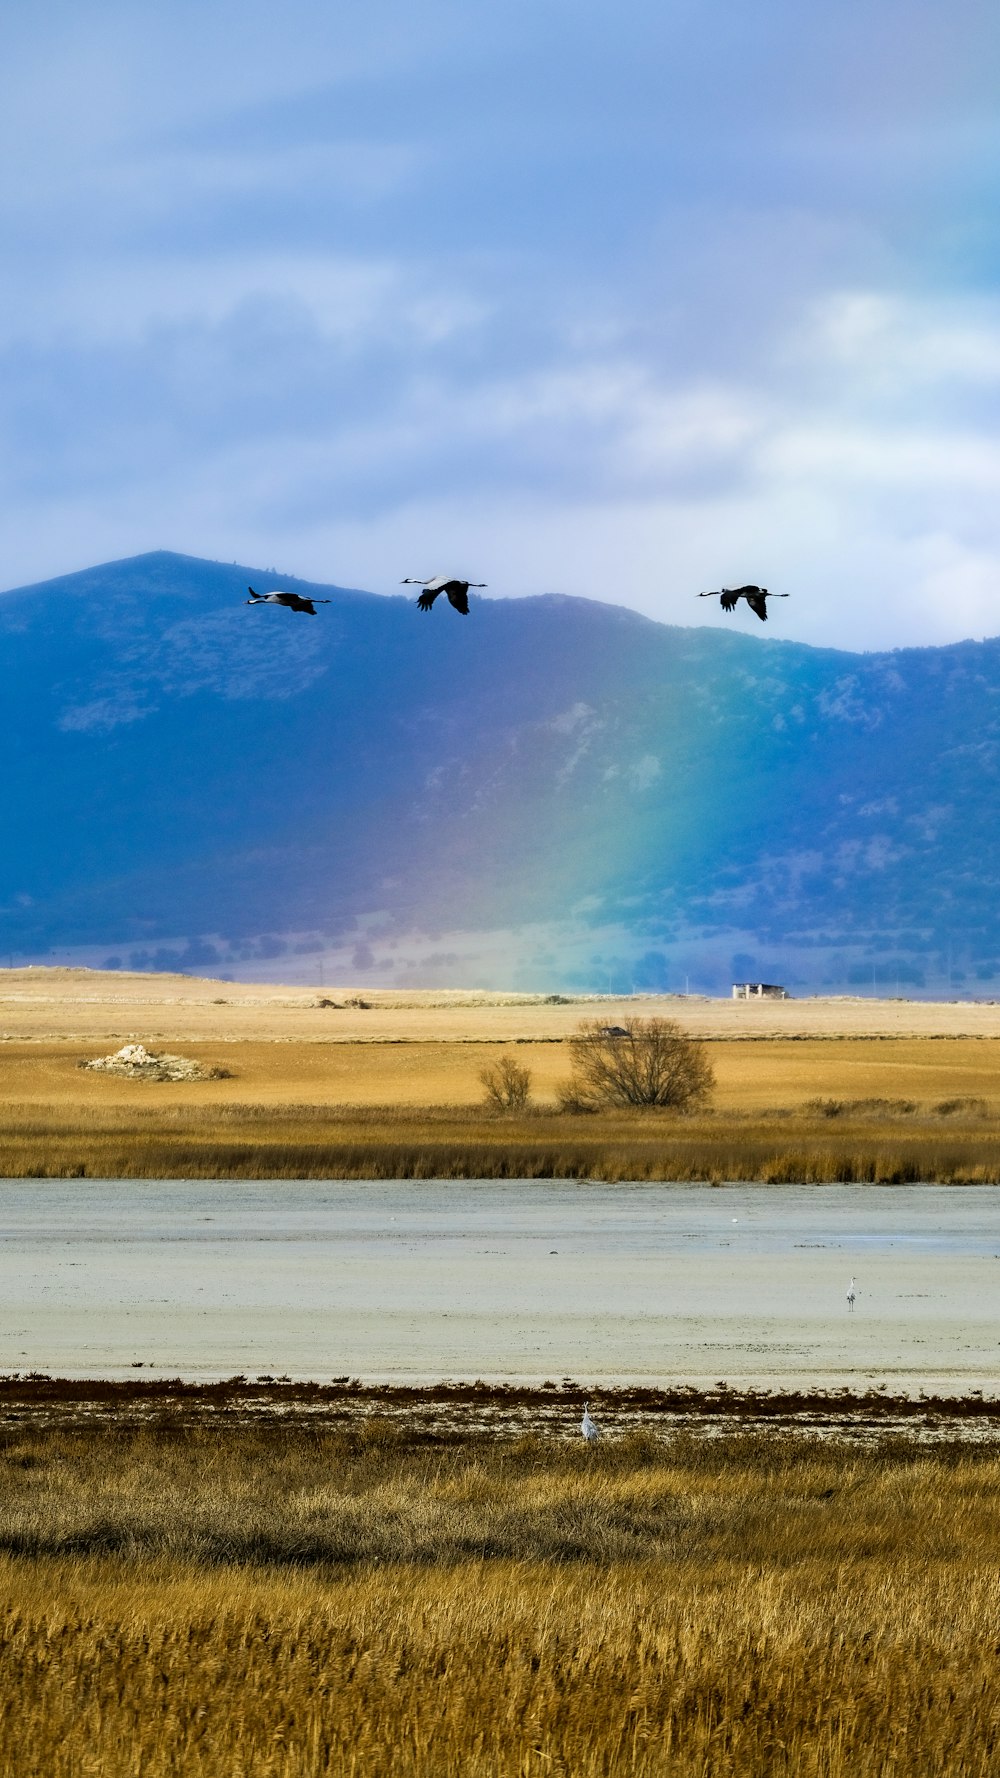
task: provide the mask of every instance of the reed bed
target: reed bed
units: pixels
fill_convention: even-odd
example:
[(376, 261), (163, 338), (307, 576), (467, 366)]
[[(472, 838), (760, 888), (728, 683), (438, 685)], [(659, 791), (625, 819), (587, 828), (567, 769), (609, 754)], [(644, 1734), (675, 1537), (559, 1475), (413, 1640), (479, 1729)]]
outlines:
[(0, 1175), (8, 1177), (361, 1178), (534, 1178), (831, 1183), (1000, 1183), (1000, 1117), (976, 1098), (920, 1105), (910, 1101), (818, 1101), (802, 1109), (741, 1113), (613, 1112), (585, 1116), (544, 1110), (496, 1118), (469, 1107), (330, 1107), (257, 1105), (138, 1105), (124, 1114), (120, 1108), (6, 1106), (0, 1130)]
[(100, 1426), (7, 1426), (0, 1451), (3, 1603), (0, 1607), (0, 1772), (44, 1778), (352, 1774), (568, 1774), (870, 1778), (878, 1774), (990, 1775), (1000, 1759), (1000, 1451), (948, 1442), (929, 1451), (897, 1437), (866, 1448), (779, 1431), (722, 1437), (628, 1435), (589, 1449), (536, 1438), (427, 1437), (377, 1423), (345, 1433), (293, 1413), (267, 1427), (166, 1417), (152, 1428), (119, 1413)]

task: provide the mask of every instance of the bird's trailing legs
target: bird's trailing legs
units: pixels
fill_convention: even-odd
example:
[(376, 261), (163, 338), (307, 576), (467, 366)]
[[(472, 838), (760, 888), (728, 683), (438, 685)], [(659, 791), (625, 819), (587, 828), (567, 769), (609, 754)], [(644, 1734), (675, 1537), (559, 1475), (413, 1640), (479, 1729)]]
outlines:
[(749, 607), (761, 621), (767, 621), (767, 598), (788, 597), (788, 594), (770, 594), (768, 589), (754, 584), (749, 584), (736, 589), (724, 588), (719, 590), (699, 593), (698, 597), (719, 597), (722, 610), (728, 613), (734, 611), (740, 598), (745, 599)]

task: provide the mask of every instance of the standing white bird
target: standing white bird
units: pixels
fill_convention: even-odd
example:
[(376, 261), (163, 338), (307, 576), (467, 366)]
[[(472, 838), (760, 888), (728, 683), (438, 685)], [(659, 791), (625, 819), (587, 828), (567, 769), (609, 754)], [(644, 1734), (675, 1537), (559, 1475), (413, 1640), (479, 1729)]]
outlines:
[(590, 1415), (589, 1402), (586, 1402), (580, 1428), (584, 1440), (589, 1444), (596, 1443), (600, 1436), (599, 1428)]
[(425, 589), (416, 602), (422, 611), (430, 611), (436, 598), (441, 592), (445, 593), (450, 604), (462, 615), (469, 615), (468, 594), (469, 587), (482, 588), (488, 583), (472, 583), (441, 576), (423, 580), (412, 578), (404, 579), (401, 584), (419, 584)]
[(856, 1287), (855, 1278), (851, 1277), (850, 1284), (847, 1293), (847, 1303), (849, 1312), (853, 1312), (855, 1307), (856, 1295)]

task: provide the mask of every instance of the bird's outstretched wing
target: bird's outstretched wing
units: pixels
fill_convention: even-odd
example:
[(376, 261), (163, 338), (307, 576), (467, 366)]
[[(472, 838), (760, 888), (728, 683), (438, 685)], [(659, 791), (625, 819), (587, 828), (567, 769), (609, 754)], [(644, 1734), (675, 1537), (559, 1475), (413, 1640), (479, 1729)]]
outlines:
[(420, 610), (427, 612), (431, 610), (434, 602), (438, 595), (441, 589), (439, 587), (434, 589), (428, 588), (421, 593), (416, 602)]
[(759, 591), (748, 591), (745, 596), (750, 609), (763, 621), (767, 621), (768, 617), (766, 602), (767, 595)]
[(722, 589), (720, 596), (720, 604), (723, 611), (730, 612), (735, 609), (737, 603), (740, 596), (739, 591), (732, 591), (728, 589)]
[(469, 607), (466, 587), (460, 583), (451, 583), (446, 589), (449, 602), (453, 608), (463, 615), (469, 615)]

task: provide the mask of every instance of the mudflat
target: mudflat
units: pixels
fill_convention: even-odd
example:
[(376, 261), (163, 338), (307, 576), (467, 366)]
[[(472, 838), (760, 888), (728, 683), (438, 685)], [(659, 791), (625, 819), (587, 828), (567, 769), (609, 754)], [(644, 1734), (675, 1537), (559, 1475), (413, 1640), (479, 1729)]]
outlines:
[[(999, 1348), (995, 1309), (1000, 1262), (1000, 1196), (991, 1188), (697, 1186), (530, 1181), (197, 1182), (71, 1180), (0, 1183), (0, 1371), (45, 1372), (66, 1377), (181, 1376), (194, 1381), (266, 1373), (321, 1380), (339, 1376), (424, 1383), (443, 1377), (533, 1382), (572, 1376), (586, 1384), (711, 1385), (865, 1390), (880, 1384), (899, 1394), (994, 1392)], [(846, 1291), (856, 1277), (856, 1306), (849, 1310)]]

